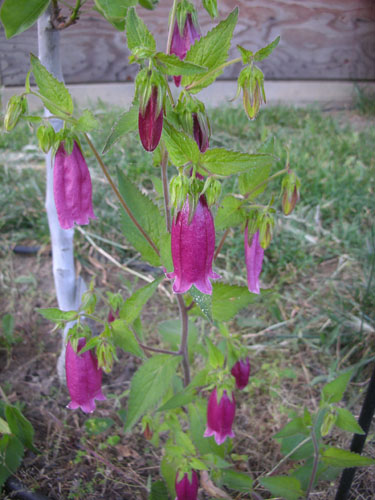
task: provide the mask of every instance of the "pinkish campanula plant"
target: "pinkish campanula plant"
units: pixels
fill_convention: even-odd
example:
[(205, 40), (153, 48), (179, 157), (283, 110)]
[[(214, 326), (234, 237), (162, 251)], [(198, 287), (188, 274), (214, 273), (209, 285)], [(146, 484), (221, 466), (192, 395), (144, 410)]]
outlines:
[(199, 483), (197, 471), (193, 470), (191, 472), (191, 479), (189, 479), (189, 474), (185, 473), (181, 479), (180, 477), (181, 473), (177, 473), (175, 482), (176, 498), (175, 500), (195, 500), (197, 499)]
[(233, 438), (234, 434), (232, 427), (235, 415), (236, 409), (235, 399), (233, 393), (230, 398), (225, 389), (223, 392), (219, 402), (218, 397), (217, 388), (215, 387), (210, 396), (207, 409), (207, 424), (204, 437), (208, 437), (213, 436), (217, 444), (221, 445), (228, 437)]
[(231, 370), (231, 373), (234, 377), (236, 381), (236, 387), (240, 390), (244, 389), (247, 385), (249, 380), (250, 372), (250, 361), (247, 356), (246, 359), (242, 359), (237, 361), (233, 366)]
[(248, 287), (249, 291), (256, 294), (260, 294), (260, 288), (259, 277), (262, 270), (264, 251), (260, 243), (259, 236), (259, 229), (254, 233), (250, 239), (250, 244), (249, 241), (248, 227), (247, 225), (244, 234), (244, 238), (245, 258), (247, 273), (247, 279)]

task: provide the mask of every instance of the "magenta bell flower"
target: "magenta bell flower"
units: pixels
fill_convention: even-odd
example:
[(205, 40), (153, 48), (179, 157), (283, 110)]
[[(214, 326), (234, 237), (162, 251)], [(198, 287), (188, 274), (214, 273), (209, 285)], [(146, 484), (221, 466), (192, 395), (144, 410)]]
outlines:
[(251, 245), (249, 245), (248, 238), (248, 227), (246, 226), (244, 237), (245, 257), (247, 272), (247, 277), (248, 287), (249, 291), (256, 294), (260, 293), (259, 277), (261, 272), (264, 254), (264, 250), (260, 244), (259, 239), (259, 230), (254, 234), (252, 238)]
[(228, 437), (234, 438), (234, 433), (232, 429), (236, 409), (234, 397), (232, 393), (232, 399), (229, 398), (225, 389), (219, 403), (217, 400), (217, 387), (211, 394), (208, 402), (207, 413), (207, 426), (204, 435), (206, 437), (214, 436), (216, 443), (220, 446)]
[(140, 109), (138, 121), (139, 129), (139, 133), (142, 144), (145, 150), (150, 152), (154, 151), (159, 143), (163, 126), (163, 109), (160, 109), (159, 113), (157, 113), (158, 90), (156, 86), (152, 86), (152, 92), (143, 114)]
[(192, 472), (191, 483), (186, 472), (183, 477), (179, 482), (178, 479), (179, 473), (177, 473), (175, 483), (175, 487), (177, 496), (175, 500), (196, 500), (197, 498), (199, 484), (197, 472), (193, 469)]
[(90, 175), (87, 165), (80, 148), (75, 140), (72, 152), (69, 156), (66, 152), (63, 143), (60, 144), (55, 156), (53, 176), (53, 184), (54, 196), (58, 219), (62, 229), (69, 229), (73, 227), (75, 223), (82, 225), (89, 224), (89, 218), (96, 219), (92, 205), (92, 187)]
[(70, 342), (68, 342), (66, 350), (66, 375), (67, 385), (71, 399), (71, 401), (67, 407), (70, 409), (75, 409), (79, 407), (86, 413), (92, 413), (95, 409), (96, 405), (94, 400), (106, 400), (101, 388), (102, 378), (102, 369), (98, 367), (97, 359), (91, 350), (87, 351), (80, 355), (79, 352), (86, 344), (86, 338), (81, 338), (78, 342), (77, 354), (74, 350)]
[(244, 360), (240, 360), (236, 362), (233, 366), (231, 370), (231, 374), (235, 377), (236, 381), (236, 385), (239, 390), (244, 389), (248, 383), (250, 374), (250, 362), (248, 357)]
[(209, 140), (210, 134), (206, 118), (204, 122), (203, 119), (199, 119), (198, 113), (193, 113), (193, 132), (194, 138), (200, 150), (203, 154), (209, 146)]
[[(201, 36), (198, 29), (198, 26), (194, 24), (192, 16), (189, 12), (186, 16), (185, 22), (182, 34), (181, 34), (179, 29), (177, 19), (175, 22), (172, 36), (171, 47), (170, 52), (178, 57), (182, 60), (185, 58), (188, 51), (191, 45), (193, 45), (196, 40), (200, 39)], [(181, 76), (174, 76), (174, 81), (176, 86), (179, 87), (181, 82)]]
[(187, 199), (173, 221), (171, 235), (171, 246), (174, 271), (167, 274), (167, 278), (175, 278), (172, 290), (176, 293), (184, 293), (190, 289), (192, 285), (205, 294), (212, 295), (212, 286), (210, 280), (219, 278), (221, 277), (212, 270), (212, 265), (215, 246), (215, 231), (213, 217), (207, 205), (205, 196), (201, 194), (195, 212), (190, 224), (189, 223), (189, 204)]

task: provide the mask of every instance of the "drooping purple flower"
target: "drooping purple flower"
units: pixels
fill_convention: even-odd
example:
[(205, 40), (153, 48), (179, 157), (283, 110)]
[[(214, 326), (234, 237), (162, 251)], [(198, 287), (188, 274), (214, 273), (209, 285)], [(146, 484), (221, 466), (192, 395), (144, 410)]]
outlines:
[(248, 357), (244, 360), (238, 360), (233, 366), (231, 370), (231, 374), (236, 378), (236, 384), (237, 388), (241, 390), (245, 388), (248, 383), (250, 374), (250, 361)]
[(118, 309), (115, 311), (114, 312), (111, 308), (108, 313), (107, 320), (109, 323), (114, 322), (117, 318), (118, 320), (119, 314), (119, 309)]
[(81, 408), (86, 413), (90, 413), (94, 411), (96, 406), (94, 400), (106, 400), (101, 388), (102, 378), (102, 370), (98, 366), (97, 360), (91, 349), (79, 355), (80, 350), (86, 345), (86, 338), (81, 338), (78, 342), (77, 354), (74, 350), (70, 342), (68, 342), (66, 350), (66, 375), (67, 385), (71, 399), (71, 401), (67, 407), (71, 409)]
[(216, 386), (214, 390), (211, 394), (208, 402), (207, 413), (207, 424), (204, 437), (214, 436), (216, 443), (220, 446), (228, 437), (234, 438), (234, 433), (232, 429), (236, 409), (234, 397), (232, 393), (232, 399), (229, 398), (225, 389), (219, 403), (217, 400), (217, 390)]
[(175, 500), (196, 500), (197, 498), (199, 484), (197, 471), (192, 470), (191, 482), (190, 483), (188, 473), (185, 473), (182, 479), (179, 482), (178, 479), (179, 474), (178, 471), (176, 475), (175, 486), (177, 496)]
[(260, 293), (259, 277), (262, 269), (263, 260), (264, 254), (264, 250), (261, 245), (259, 239), (259, 230), (253, 235), (252, 240), (250, 246), (248, 239), (248, 227), (246, 226), (244, 237), (245, 257), (247, 272), (247, 277), (248, 287), (249, 291), (256, 294)]
[(199, 149), (203, 154), (209, 146), (209, 142), (210, 132), (207, 117), (200, 116), (196, 113), (193, 113), (193, 131), (194, 139), (198, 145)]
[[(188, 51), (191, 45), (193, 45), (196, 40), (200, 39), (201, 36), (197, 24), (193, 22), (192, 13), (187, 13), (183, 30), (181, 35), (177, 20), (175, 22), (172, 36), (171, 47), (170, 52), (178, 57), (182, 60), (185, 58)], [(179, 87), (181, 82), (181, 76), (174, 76), (174, 81), (176, 86)]]
[(145, 108), (143, 113), (139, 110), (139, 115), (138, 122), (140, 139), (145, 150), (150, 152), (154, 151), (159, 143), (163, 126), (163, 109), (158, 109), (158, 90), (156, 86), (152, 87), (151, 95)]
[(182, 208), (174, 219), (172, 224), (171, 239), (171, 248), (174, 267), (174, 272), (166, 274), (170, 278), (175, 278), (172, 290), (176, 293), (184, 293), (190, 289), (192, 285), (205, 294), (212, 295), (212, 286), (210, 280), (219, 278), (221, 277), (212, 270), (212, 265), (215, 246), (215, 231), (213, 218), (208, 206), (204, 195), (201, 194), (193, 217), (189, 225), (189, 204), (187, 198)]
[(53, 187), (55, 203), (60, 226), (64, 229), (69, 229), (73, 227), (75, 223), (82, 225), (88, 224), (90, 218), (96, 219), (92, 205), (92, 187), (90, 174), (87, 165), (80, 148), (75, 140), (71, 154), (66, 153), (63, 142), (60, 144), (55, 156), (53, 176)]

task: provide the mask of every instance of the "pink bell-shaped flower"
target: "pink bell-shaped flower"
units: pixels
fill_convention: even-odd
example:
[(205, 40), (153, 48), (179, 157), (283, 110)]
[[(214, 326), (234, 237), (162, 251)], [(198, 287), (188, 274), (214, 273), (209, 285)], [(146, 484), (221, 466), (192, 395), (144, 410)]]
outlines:
[(197, 498), (199, 484), (197, 471), (192, 470), (191, 481), (190, 483), (188, 473), (185, 473), (182, 479), (179, 482), (178, 479), (179, 473), (177, 473), (175, 483), (175, 487), (177, 496), (175, 500), (196, 500)]
[(144, 114), (140, 109), (138, 119), (139, 133), (142, 144), (145, 150), (150, 152), (154, 151), (159, 143), (163, 126), (163, 110), (162, 108), (158, 110), (158, 90), (156, 86), (152, 87), (151, 95), (144, 110)]
[(63, 142), (60, 144), (55, 156), (53, 176), (53, 186), (54, 196), (58, 219), (61, 227), (64, 229), (69, 229), (73, 227), (75, 223), (82, 225), (88, 224), (90, 218), (96, 219), (92, 205), (92, 187), (90, 175), (87, 165), (78, 143), (75, 140), (71, 155), (66, 153)]
[(238, 360), (233, 366), (231, 370), (231, 374), (235, 377), (236, 381), (236, 385), (239, 390), (244, 389), (248, 383), (250, 374), (250, 362), (248, 357), (244, 360)]
[(189, 225), (189, 204), (187, 199), (179, 212), (173, 221), (171, 235), (171, 248), (174, 267), (174, 271), (167, 274), (167, 278), (175, 278), (172, 290), (176, 293), (184, 293), (190, 289), (192, 285), (205, 294), (212, 295), (212, 286), (210, 280), (219, 278), (221, 277), (212, 270), (212, 265), (215, 246), (215, 231), (213, 217), (207, 205), (205, 196), (201, 194), (193, 217)]
[[(181, 34), (178, 24), (177, 19), (175, 22), (172, 36), (171, 47), (170, 52), (178, 57), (182, 60), (186, 57), (187, 53), (193, 43), (201, 37), (197, 23), (194, 23), (193, 18), (191, 13), (187, 13), (186, 15), (184, 27)], [(181, 82), (181, 76), (174, 76), (174, 81), (176, 86), (179, 87)]]
[(232, 425), (234, 420), (236, 408), (233, 394), (230, 400), (225, 389), (219, 403), (217, 400), (217, 387), (211, 394), (208, 402), (207, 413), (207, 424), (204, 437), (214, 436), (216, 443), (220, 445), (229, 437), (234, 438), (234, 433), (232, 429)]
[(71, 409), (75, 409), (79, 407), (86, 413), (92, 413), (95, 409), (96, 405), (94, 400), (106, 400), (101, 388), (102, 378), (102, 369), (98, 367), (97, 360), (91, 349), (81, 354), (78, 353), (86, 344), (86, 338), (81, 338), (78, 342), (77, 354), (74, 350), (70, 342), (68, 342), (66, 350), (66, 375), (67, 385), (71, 399), (71, 401), (67, 407)]
[(248, 227), (246, 226), (244, 237), (245, 257), (247, 272), (247, 277), (248, 287), (249, 291), (256, 294), (260, 293), (259, 277), (262, 269), (263, 260), (264, 254), (264, 250), (261, 245), (259, 239), (259, 230), (253, 235), (252, 240), (249, 246), (248, 233)]

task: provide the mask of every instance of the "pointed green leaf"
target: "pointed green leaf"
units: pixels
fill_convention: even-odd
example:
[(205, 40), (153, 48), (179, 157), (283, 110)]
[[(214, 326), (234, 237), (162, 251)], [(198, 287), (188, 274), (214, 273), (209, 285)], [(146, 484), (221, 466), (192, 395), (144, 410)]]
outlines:
[(254, 54), (254, 60), (257, 61), (261, 61), (268, 57), (278, 45), (280, 40), (280, 36), (278, 36), (278, 37), (265, 47), (261, 49)]
[(224, 470), (221, 477), (223, 482), (228, 488), (239, 491), (245, 493), (250, 493), (252, 490), (253, 480), (247, 474), (234, 470)]
[(54, 77), (41, 63), (37, 57), (30, 53), (32, 71), (37, 85), (39, 89), (45, 107), (52, 113), (63, 117), (67, 115), (71, 115), (73, 112), (73, 101), (68, 91), (63, 82), (61, 82)]
[(224, 198), (221, 202), (218, 209), (215, 219), (215, 226), (216, 230), (220, 230), (240, 225), (243, 221), (245, 216), (243, 211), (241, 208), (243, 201), (230, 195)]
[(213, 283), (212, 306), (212, 311), (213, 319), (219, 321), (228, 321), (237, 314), (237, 312), (248, 305), (257, 301), (257, 295), (250, 293), (247, 287), (243, 287), (234, 285), (230, 285), (222, 283)]
[(169, 154), (171, 162), (177, 167), (184, 165), (189, 162), (197, 163), (200, 154), (197, 143), (190, 137), (186, 134), (176, 129), (166, 120), (164, 122), (162, 136)]
[(272, 476), (259, 479), (260, 484), (269, 490), (274, 496), (286, 498), (284, 499), (288, 500), (297, 500), (303, 496), (303, 492), (301, 488), (300, 482), (294, 477), (282, 476)]
[(211, 322), (213, 321), (212, 316), (212, 300), (210, 295), (204, 294), (199, 291), (195, 286), (192, 286), (189, 291), (190, 294), (194, 301), (200, 309), (206, 318)]
[(124, 303), (120, 310), (120, 318), (124, 320), (129, 324), (133, 323), (133, 322), (140, 314), (143, 308), (143, 307), (152, 296), (160, 283), (164, 279), (164, 275), (150, 283), (140, 288), (133, 293)]
[(323, 400), (328, 403), (338, 402), (342, 400), (343, 395), (352, 376), (353, 372), (354, 371), (350, 370), (342, 374), (334, 380), (325, 385), (322, 390)]
[[(118, 171), (118, 184), (120, 192), (136, 219), (149, 236), (158, 249), (166, 233), (165, 222), (157, 206), (146, 196), (119, 170)], [(127, 240), (132, 244), (135, 249), (141, 253), (143, 259), (155, 266), (160, 266), (161, 262), (159, 257), (151, 246), (130, 218), (123, 208), (122, 211), (122, 226), (123, 232)]]
[(121, 31), (125, 30), (125, 21), (127, 13), (127, 8), (137, 5), (137, 0), (94, 0), (97, 11), (106, 19), (117, 29)]
[(153, 36), (145, 24), (142, 20), (137, 14), (134, 8), (130, 8), (128, 11), (126, 23), (126, 30), (127, 40), (128, 46), (131, 51), (140, 47), (149, 49), (153, 51), (156, 49), (156, 45), (155, 40)]
[(179, 59), (176, 55), (172, 54), (166, 54), (162, 52), (158, 52), (156, 56), (158, 62), (162, 67), (164, 72), (169, 75), (193, 75), (205, 73), (207, 70), (207, 68), (200, 66), (196, 64)]
[(78, 311), (62, 311), (57, 308), (44, 308), (46, 309), (37, 308), (36, 311), (42, 315), (45, 318), (53, 322), (70, 321), (77, 319), (78, 315)]
[(31, 424), (22, 414), (17, 408), (9, 405), (7, 405), (5, 409), (5, 414), (9, 427), (13, 434), (17, 436), (20, 441), (28, 448), (35, 453), (38, 453), (38, 451), (33, 444), (34, 430)]
[(365, 434), (365, 433), (351, 412), (346, 409), (342, 408), (336, 408), (337, 416), (335, 423), (336, 426), (343, 430), (361, 435)]
[(87, 109), (85, 109), (82, 113), (78, 120), (76, 125), (75, 126), (77, 130), (84, 132), (89, 132), (99, 127), (99, 123), (96, 119), (91, 111)]
[(0, 434), (11, 434), (12, 432), (9, 427), (8, 423), (2, 418), (0, 416)]
[(204, 154), (201, 154), (200, 164), (211, 173), (223, 176), (227, 176), (242, 172), (247, 172), (248, 174), (252, 174), (259, 169), (269, 168), (272, 164), (274, 160), (271, 155), (258, 153), (256, 154), (250, 154), (227, 150), (219, 148), (208, 149)]
[(224, 363), (224, 359), (225, 359), (223, 354), (217, 346), (213, 344), (209, 338), (206, 338), (206, 343), (208, 350), (209, 363), (213, 369), (223, 368)]
[[(157, 327), (159, 335), (160, 335), (165, 343), (168, 344), (171, 349), (178, 350), (181, 340), (181, 320), (171, 320), (159, 322)], [(189, 331), (188, 340), (188, 351), (192, 362), (195, 352), (195, 347), (197, 343), (198, 339), (198, 331), (193, 321), (189, 319), (188, 324)]]
[[(206, 36), (201, 38), (192, 45), (186, 56), (185, 61), (193, 63), (203, 67), (207, 67), (209, 71), (219, 67), (225, 63), (227, 59), (231, 43), (234, 28), (237, 22), (238, 12), (238, 7), (229, 14), (228, 18), (218, 24), (215, 28), (208, 32)], [(203, 81), (191, 89), (192, 94), (198, 92), (212, 83), (223, 71), (222, 67), (216, 71)], [(182, 80), (182, 86), (184, 87), (203, 78), (204, 75), (196, 76), (184, 76)]]
[(157, 412), (159, 412), (179, 408), (188, 404), (192, 402), (196, 395), (194, 389), (188, 388), (171, 397), (165, 404), (158, 408)]
[(274, 435), (274, 439), (282, 438), (290, 436), (293, 436), (297, 434), (304, 434), (309, 435), (309, 430), (306, 425), (302, 417), (296, 417), (285, 425), (279, 432)]
[[(268, 178), (270, 173), (272, 161), (270, 163), (256, 169), (249, 173), (245, 172), (241, 174), (238, 179), (238, 184), (241, 195), (248, 195), (250, 192), (249, 200), (253, 200), (265, 190), (267, 186), (267, 182), (265, 182)], [(256, 188), (261, 185), (258, 189)]]
[(164, 354), (160, 354), (150, 358), (140, 367), (132, 378), (128, 406), (127, 418), (125, 424), (125, 431), (129, 432), (142, 415), (155, 406), (169, 388), (178, 366), (181, 360), (180, 356), (173, 356)]
[(133, 103), (133, 104), (129, 110), (122, 114), (120, 118), (116, 124), (115, 124), (106, 140), (105, 145), (102, 152), (104, 154), (122, 137), (128, 133), (132, 131), (137, 130), (138, 126), (138, 121), (139, 109), (138, 105)]
[(325, 464), (335, 467), (345, 468), (350, 467), (358, 467), (375, 465), (375, 459), (370, 458), (362, 456), (358, 454), (349, 451), (334, 447), (328, 447), (322, 454), (322, 459)]
[(111, 327), (113, 336), (113, 340), (116, 346), (120, 348), (124, 351), (134, 355), (141, 358), (145, 358), (143, 350), (140, 347), (136, 339), (134, 334), (126, 324), (123, 320), (116, 320), (111, 323)]
[(1, 489), (6, 480), (11, 474), (15, 473), (17, 469), (21, 464), (24, 453), (24, 447), (20, 440), (16, 436), (8, 435), (4, 435), (0, 440), (0, 487)]
[(50, 3), (50, 0), (4, 0), (0, 12), (0, 18), (4, 26), (6, 36), (8, 39), (26, 30), (34, 24)]
[(168, 491), (168, 490), (163, 480), (159, 480), (157, 481), (152, 483), (151, 488), (150, 494), (148, 500), (169, 500)]

